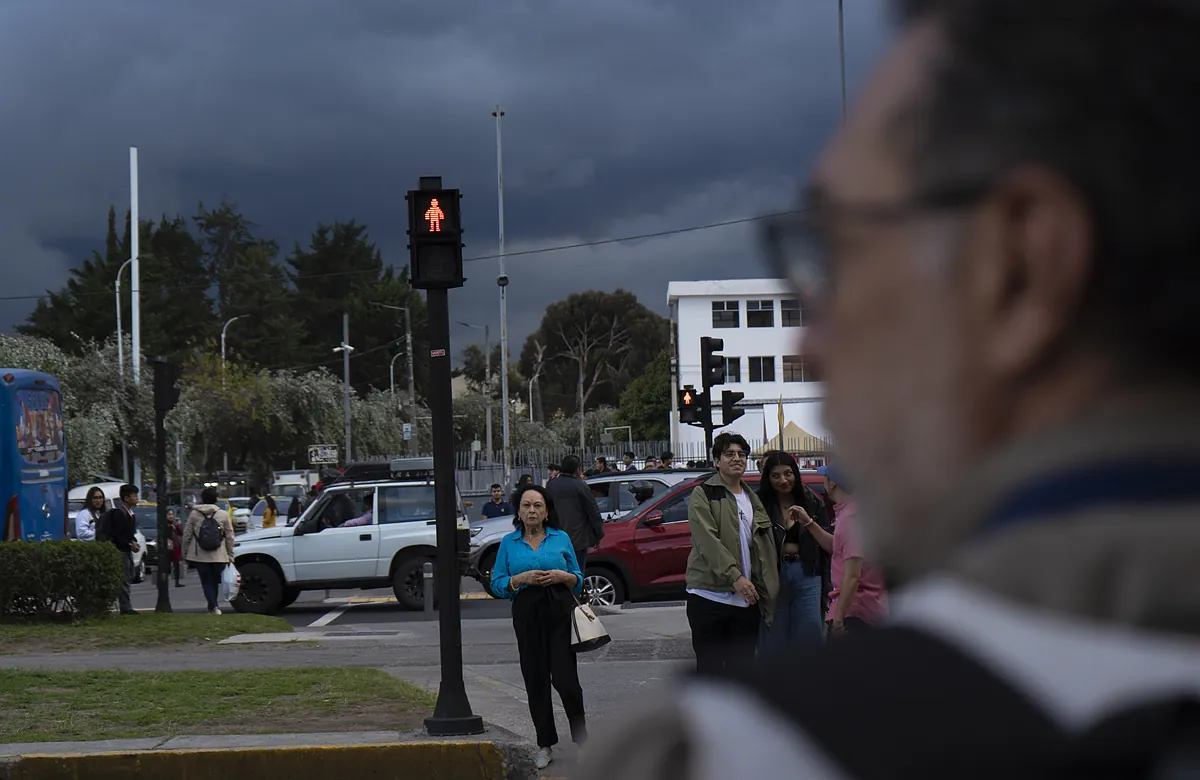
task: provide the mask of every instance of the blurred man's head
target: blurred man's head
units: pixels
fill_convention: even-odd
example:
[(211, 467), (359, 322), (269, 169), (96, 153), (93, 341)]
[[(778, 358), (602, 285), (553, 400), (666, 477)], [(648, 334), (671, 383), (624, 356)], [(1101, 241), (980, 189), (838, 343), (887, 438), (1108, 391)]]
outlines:
[(1200, 275), (1191, 270), (1200, 249), (1200, 156), (1194, 152), (1200, 117), (1188, 110), (1200, 77), (1194, 42), (1200, 38), (1200, 11), (1192, 4), (1162, 0), (908, 0), (900, 5), (902, 30), (816, 166), (804, 214), (771, 225), (776, 260), (806, 298), (815, 317), (806, 334), (805, 351), (820, 364), (826, 385), (824, 408), (840, 459), (864, 504), (864, 527), (883, 556), (920, 544), (930, 499), (955, 484), (962, 473), (1013, 441), (1143, 393), (1193, 382), (1200, 373)]
[(575, 476), (579, 476), (581, 472), (581, 462), (578, 456), (572, 455), (568, 455), (564, 457), (561, 465), (562, 469), (561, 473)]

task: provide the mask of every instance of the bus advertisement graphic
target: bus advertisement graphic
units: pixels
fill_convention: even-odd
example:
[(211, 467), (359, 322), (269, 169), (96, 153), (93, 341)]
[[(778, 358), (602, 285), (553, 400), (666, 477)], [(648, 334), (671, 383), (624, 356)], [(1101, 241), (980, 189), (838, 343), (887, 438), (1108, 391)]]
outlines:
[(18, 449), (26, 462), (36, 464), (57, 462), (65, 453), (65, 442), (60, 395), (55, 390), (33, 389), (17, 389), (16, 394), (19, 404), (16, 431)]

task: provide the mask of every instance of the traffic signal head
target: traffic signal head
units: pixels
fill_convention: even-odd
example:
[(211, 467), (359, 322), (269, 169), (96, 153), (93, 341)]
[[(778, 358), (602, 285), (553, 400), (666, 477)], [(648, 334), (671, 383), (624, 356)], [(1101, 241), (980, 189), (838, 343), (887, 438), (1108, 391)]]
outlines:
[(723, 348), (723, 339), (707, 337), (701, 337), (701, 366), (704, 389), (716, 385), (725, 384), (725, 358), (720, 352)]
[(159, 357), (153, 359), (153, 376), (154, 406), (156, 411), (168, 412), (176, 406), (179, 400), (180, 392), (177, 386), (177, 372), (174, 365), (165, 358)]
[(688, 385), (678, 391), (678, 405), (681, 423), (690, 424), (694, 424), (698, 422), (700, 418), (700, 397), (693, 386)]
[(745, 411), (736, 406), (744, 397), (744, 393), (735, 391), (725, 390), (722, 394), (722, 425), (725, 426), (730, 424), (745, 415)]
[(444, 289), (462, 286), (464, 281), (463, 270), (460, 212), (460, 195), (458, 190), (441, 188), (441, 177), (422, 177), (420, 189), (408, 192), (410, 269), (412, 286), (419, 289)]

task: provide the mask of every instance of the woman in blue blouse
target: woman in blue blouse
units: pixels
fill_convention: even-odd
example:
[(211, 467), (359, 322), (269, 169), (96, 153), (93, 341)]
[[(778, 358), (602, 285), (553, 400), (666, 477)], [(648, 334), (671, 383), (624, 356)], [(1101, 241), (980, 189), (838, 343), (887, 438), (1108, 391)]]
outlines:
[(493, 570), (492, 593), (513, 600), (512, 612), (522, 671), (539, 747), (537, 767), (544, 770), (552, 760), (552, 748), (558, 741), (550, 688), (557, 689), (568, 718), (574, 743), (581, 744), (587, 737), (582, 687), (578, 678), (576, 656), (571, 646), (573, 597), (582, 591), (582, 578), (569, 535), (561, 530), (552, 500), (544, 488), (534, 484), (523, 484), (517, 488), (513, 500), (518, 512), (513, 526), (518, 530), (502, 539)]

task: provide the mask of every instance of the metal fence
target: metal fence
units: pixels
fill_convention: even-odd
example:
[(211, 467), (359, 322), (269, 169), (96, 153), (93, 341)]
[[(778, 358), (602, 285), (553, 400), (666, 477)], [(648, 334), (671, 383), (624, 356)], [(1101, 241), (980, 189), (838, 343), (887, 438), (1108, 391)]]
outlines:
[[(661, 457), (666, 452), (672, 453), (674, 467), (701, 466), (709, 460), (703, 442), (635, 441), (632, 446), (627, 441), (596, 445), (581, 453), (577, 447), (514, 449), (511, 453), (511, 479), (506, 480), (502, 452), (460, 451), (455, 454), (456, 482), (463, 495), (485, 494), (492, 484), (500, 484), (507, 489), (526, 473), (541, 485), (548, 477), (550, 464), (561, 464), (566, 455), (579, 455), (585, 470), (590, 469), (597, 457), (605, 457), (609, 463), (620, 464), (626, 450), (635, 453), (634, 467), (641, 469), (647, 456)], [(812, 437), (784, 440), (782, 448), (796, 456), (802, 468), (814, 468), (824, 464), (833, 450), (831, 441)], [(767, 451), (781, 448), (777, 437), (765, 442), (761, 440), (748, 440), (753, 455), (760, 456)], [(382, 461), (409, 455), (380, 455), (362, 459)]]

